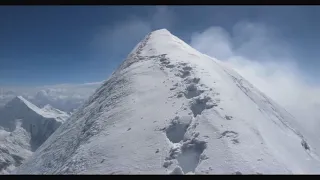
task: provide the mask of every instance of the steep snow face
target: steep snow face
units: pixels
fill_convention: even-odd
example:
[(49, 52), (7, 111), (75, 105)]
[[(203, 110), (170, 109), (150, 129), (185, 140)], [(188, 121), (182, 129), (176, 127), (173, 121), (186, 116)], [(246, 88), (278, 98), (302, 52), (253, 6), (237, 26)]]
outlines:
[(4, 106), (0, 111), (0, 173), (6, 173), (14, 168), (18, 166), (26, 159), (57, 129), (68, 116), (67, 114), (61, 111), (55, 109), (49, 106), (47, 106), (42, 109), (39, 108), (20, 96), (18, 96)]
[(320, 173), (320, 165), (318, 157), (313, 148), (291, 122), (293, 117), (232, 70), (220, 62), (200, 53), (166, 30), (162, 29), (151, 33), (142, 41), (138, 44), (123, 63), (111, 76), (88, 100), (81, 109), (56, 130), (28, 161), (17, 169), (16, 174), (47, 174), (136, 174), (140, 173), (151, 174), (159, 173), (164, 174), (241, 173), (245, 174), (266, 173)]

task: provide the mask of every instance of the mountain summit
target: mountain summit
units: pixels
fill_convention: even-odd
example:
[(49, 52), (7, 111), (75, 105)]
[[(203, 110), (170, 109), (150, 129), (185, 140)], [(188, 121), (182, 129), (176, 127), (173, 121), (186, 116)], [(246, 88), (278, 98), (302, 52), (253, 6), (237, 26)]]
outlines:
[(121, 65), (85, 103), (79, 110), (75, 113), (50, 136), (25, 164), (21, 165), (15, 173), (22, 174), (177, 174), (188, 174), (239, 173), (245, 174), (268, 173), (320, 173), (320, 167), (319, 158), (302, 134), (293, 126), (292, 121), (293, 117), (222, 62), (207, 56), (197, 51), (165, 29), (161, 29), (148, 34), (133, 50)]

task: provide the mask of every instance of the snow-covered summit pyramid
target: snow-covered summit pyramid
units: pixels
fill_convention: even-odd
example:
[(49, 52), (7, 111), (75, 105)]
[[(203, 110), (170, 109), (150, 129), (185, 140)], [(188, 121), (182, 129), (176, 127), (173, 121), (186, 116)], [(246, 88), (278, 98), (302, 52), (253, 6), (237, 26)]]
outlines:
[(320, 173), (320, 165), (318, 157), (301, 133), (291, 124), (293, 117), (232, 70), (221, 62), (200, 53), (166, 30), (162, 29), (153, 32), (146, 36), (134, 49), (123, 63), (111, 76), (86, 102), (76, 113), (54, 132), (42, 146), (33, 154), (32, 158), (18, 168), (17, 173), (45, 174), (84, 173), (101, 174), (174, 173), (301, 173)]
[(32, 153), (58, 128), (67, 117), (67, 114), (51, 107), (47, 106), (43, 109), (41, 109), (31, 103), (21, 96), (17, 96), (17, 97), (7, 103), (4, 107), (0, 109), (0, 173), (6, 173), (11, 170), (15, 167), (19, 166), (24, 160), (31, 156)]

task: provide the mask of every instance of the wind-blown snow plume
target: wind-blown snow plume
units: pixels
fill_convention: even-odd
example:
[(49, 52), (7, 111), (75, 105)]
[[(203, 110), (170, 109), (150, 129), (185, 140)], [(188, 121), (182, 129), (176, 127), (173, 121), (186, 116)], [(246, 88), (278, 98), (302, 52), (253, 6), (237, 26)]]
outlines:
[(201, 32), (194, 33), (191, 39), (191, 46), (204, 53), (216, 58), (229, 64), (238, 72), (263, 92), (290, 111), (307, 131), (317, 132), (320, 125), (320, 115), (319, 111), (320, 103), (320, 87), (306, 83), (306, 79), (304, 78), (304, 74), (300, 71), (292, 54), (290, 46), (286, 43), (282, 41), (275, 29), (262, 24), (245, 22), (242, 22), (235, 25), (231, 34), (220, 27), (213, 26)]

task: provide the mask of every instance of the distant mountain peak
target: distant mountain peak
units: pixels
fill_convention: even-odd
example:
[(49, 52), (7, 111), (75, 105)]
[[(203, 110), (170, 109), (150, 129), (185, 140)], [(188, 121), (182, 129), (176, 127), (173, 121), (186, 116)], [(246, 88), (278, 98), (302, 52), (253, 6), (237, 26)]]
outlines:
[(15, 108), (19, 106), (25, 106), (29, 108), (35, 112), (39, 114), (41, 114), (41, 109), (33, 104), (27, 100), (22, 96), (17, 96), (14, 98), (4, 106), (7, 107), (11, 107)]
[(15, 167), (18, 166), (27, 158), (60, 126), (69, 116), (69, 115), (48, 105), (45, 109), (41, 109), (36, 106), (21, 96), (16, 96), (2, 108), (0, 108), (0, 143), (3, 147), (0, 147), (0, 174), (5, 173), (11, 170)]

